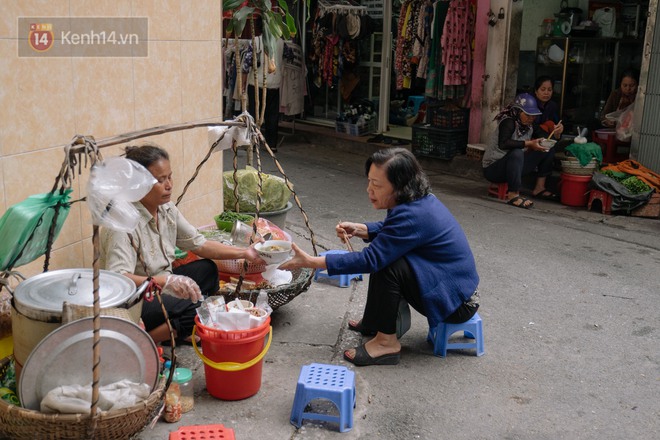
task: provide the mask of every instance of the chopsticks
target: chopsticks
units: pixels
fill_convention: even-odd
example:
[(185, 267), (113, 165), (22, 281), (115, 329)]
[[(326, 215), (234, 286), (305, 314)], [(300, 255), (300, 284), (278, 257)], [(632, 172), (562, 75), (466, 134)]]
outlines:
[(557, 130), (557, 126), (561, 124), (562, 122), (562, 120), (560, 120), (555, 126), (550, 134), (546, 139), (546, 140), (550, 140), (556, 131)]
[[(343, 240), (349, 252), (354, 252), (352, 245), (350, 242), (350, 240), (346, 232), (344, 230), (343, 235)], [(338, 222), (341, 223), (341, 221)]]

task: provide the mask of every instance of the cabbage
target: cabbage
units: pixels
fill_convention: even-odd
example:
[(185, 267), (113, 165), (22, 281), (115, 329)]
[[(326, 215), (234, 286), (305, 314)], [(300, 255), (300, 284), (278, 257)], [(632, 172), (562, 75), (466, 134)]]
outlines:
[[(236, 172), (236, 181), (234, 181), (234, 170), (223, 172), (224, 209), (230, 211), (236, 211), (236, 198), (234, 194), (234, 187), (238, 187), (238, 196), (239, 204), (238, 211), (252, 213), (256, 212), (256, 207), (258, 184), (258, 171), (250, 165), (245, 168)], [(283, 178), (271, 175), (265, 173), (261, 173), (263, 193), (261, 199), (260, 212), (268, 212), (277, 211), (285, 208), (291, 196), (291, 192), (288, 188)]]

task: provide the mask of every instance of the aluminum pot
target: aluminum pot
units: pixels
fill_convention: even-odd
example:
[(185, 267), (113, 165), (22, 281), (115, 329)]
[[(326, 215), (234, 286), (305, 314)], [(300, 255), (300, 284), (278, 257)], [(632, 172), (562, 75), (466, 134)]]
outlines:
[[(93, 269), (64, 269), (46, 272), (30, 278), (20, 283), (13, 293), (12, 322), (12, 332), (14, 340), (14, 355), (18, 377), (20, 370), (35, 346), (44, 338), (62, 325), (62, 311), (64, 303), (91, 307), (93, 303)], [(139, 322), (142, 307), (141, 294), (146, 288), (146, 282), (137, 289), (132, 280), (122, 275), (102, 269), (99, 274), (99, 295), (101, 308), (125, 308), (134, 324)]]

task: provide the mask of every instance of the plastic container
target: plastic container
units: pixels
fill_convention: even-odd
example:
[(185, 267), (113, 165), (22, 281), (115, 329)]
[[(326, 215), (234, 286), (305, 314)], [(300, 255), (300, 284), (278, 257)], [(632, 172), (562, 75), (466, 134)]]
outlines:
[(191, 370), (187, 368), (176, 368), (174, 374), (173, 381), (179, 385), (181, 408), (182, 413), (186, 413), (194, 408), (194, 388), (193, 375)]
[[(241, 400), (252, 396), (258, 392), (261, 386), (263, 359), (269, 348), (272, 338), (272, 329), (269, 316), (261, 326), (252, 329), (229, 331), (224, 331), (205, 326), (195, 316), (195, 326), (193, 332), (193, 349), (204, 363), (204, 367), (207, 391), (214, 397), (224, 400)], [(196, 333), (201, 339), (203, 353), (199, 351), (194, 339)], [(269, 337), (265, 343), (267, 334)]]
[(543, 36), (548, 37), (552, 35), (555, 27), (555, 20), (551, 18), (545, 18), (541, 26), (540, 36)]
[(592, 179), (592, 175), (574, 175), (565, 173), (561, 173), (560, 188), (561, 186), (560, 198), (561, 204), (574, 207), (583, 207), (587, 205), (589, 193), (589, 183)]

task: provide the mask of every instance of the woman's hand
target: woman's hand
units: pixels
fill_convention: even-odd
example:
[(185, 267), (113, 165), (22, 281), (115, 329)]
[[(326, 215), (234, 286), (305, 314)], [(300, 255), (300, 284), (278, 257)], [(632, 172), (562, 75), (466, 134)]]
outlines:
[(562, 124), (561, 121), (559, 123), (555, 125), (554, 133), (553, 137), (554, 137), (558, 140), (559, 140), (564, 130), (563, 122)]
[(183, 275), (171, 274), (173, 275), (168, 275), (165, 283), (162, 289), (162, 293), (174, 296), (183, 299), (189, 299), (194, 303), (204, 299), (200, 289), (196, 282), (193, 279)]
[(290, 259), (281, 264), (278, 268), (282, 270), (291, 270), (303, 267), (313, 267), (312, 258), (311, 256), (302, 250), (294, 243), (292, 243), (292, 249), (294, 252), (294, 256)]
[(354, 223), (350, 222), (340, 222), (336, 227), (336, 233), (339, 238), (345, 243), (345, 238), (349, 238), (355, 237), (363, 239), (368, 239), (368, 230), (365, 224)]
[(245, 254), (243, 258), (249, 262), (255, 264), (266, 264), (266, 262), (260, 257), (258, 253), (254, 247), (258, 242), (263, 242), (263, 239), (252, 244), (247, 248), (245, 250)]
[(547, 151), (547, 149), (540, 144), (540, 143), (542, 139), (538, 138), (539, 139), (534, 139), (525, 141), (525, 147), (533, 151)]

